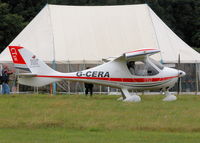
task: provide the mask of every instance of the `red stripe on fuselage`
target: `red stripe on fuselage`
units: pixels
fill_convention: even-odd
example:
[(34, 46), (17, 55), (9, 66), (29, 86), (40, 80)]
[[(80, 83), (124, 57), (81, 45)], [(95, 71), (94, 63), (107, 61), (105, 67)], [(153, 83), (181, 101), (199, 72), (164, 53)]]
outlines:
[(84, 79), (99, 80), (109, 81), (124, 82), (153, 82), (162, 81), (174, 78), (177, 78), (177, 76), (168, 77), (158, 78), (110, 78), (94, 77), (83, 77), (67, 76), (56, 76), (40, 75), (35, 76), (38, 77), (42, 77), (53, 78), (57, 78), (72, 79)]

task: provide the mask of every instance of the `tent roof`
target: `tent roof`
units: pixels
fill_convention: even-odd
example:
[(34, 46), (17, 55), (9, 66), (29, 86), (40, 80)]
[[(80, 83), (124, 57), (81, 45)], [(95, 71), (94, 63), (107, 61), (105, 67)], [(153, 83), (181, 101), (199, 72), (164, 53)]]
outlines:
[[(55, 61), (60, 62), (100, 61), (107, 58), (120, 56), (122, 53), (144, 48), (156, 48), (161, 50), (161, 53), (154, 56), (154, 59), (161, 60), (165, 63), (173, 63), (177, 62), (179, 52), (181, 54), (181, 63), (191, 63), (200, 62), (200, 55), (183, 41), (172, 31), (166, 25), (146, 4), (141, 4), (139, 5), (107, 6), (70, 6), (50, 5), (46, 5), (38, 14), (24, 29), (9, 45), (19, 45), (27, 48), (37, 55), (42, 59), (47, 62)], [(10, 62), (11, 58), (7, 48), (0, 54), (0, 62)]]

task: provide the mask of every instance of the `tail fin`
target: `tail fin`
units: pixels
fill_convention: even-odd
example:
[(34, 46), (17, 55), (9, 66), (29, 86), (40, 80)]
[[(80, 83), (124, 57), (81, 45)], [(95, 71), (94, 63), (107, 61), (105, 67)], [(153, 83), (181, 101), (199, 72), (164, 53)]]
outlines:
[(61, 79), (52, 78), (48, 78), (38, 77), (38, 75), (49, 75), (58, 73), (58, 72), (54, 70), (47, 65), (42, 61), (37, 58), (36, 56), (26, 49), (22, 47), (18, 46), (9, 46), (9, 48), (13, 62), (16, 68), (17, 68), (30, 71), (32, 73), (22, 74), (21, 73), (21, 77), (18, 80), (19, 83), (25, 85), (34, 86), (38, 86), (36, 87), (42, 86), (55, 82), (59, 81)]
[(9, 46), (9, 48), (13, 62), (16, 68), (23, 69), (23, 70), (27, 70), (34, 74), (49, 74), (57, 72), (51, 68), (42, 61), (36, 57), (37, 56), (31, 53), (31, 52), (24, 48), (19, 46)]

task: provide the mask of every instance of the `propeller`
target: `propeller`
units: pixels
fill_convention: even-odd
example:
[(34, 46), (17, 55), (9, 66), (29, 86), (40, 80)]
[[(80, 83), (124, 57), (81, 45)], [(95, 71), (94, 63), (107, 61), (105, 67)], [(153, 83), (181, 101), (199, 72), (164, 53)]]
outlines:
[[(177, 93), (179, 96), (181, 83), (180, 80), (181, 80), (178, 72), (178, 76), (177, 87)], [(179, 52), (178, 59), (178, 66), (177, 64), (178, 71), (181, 69), (180, 68), (180, 54)]]

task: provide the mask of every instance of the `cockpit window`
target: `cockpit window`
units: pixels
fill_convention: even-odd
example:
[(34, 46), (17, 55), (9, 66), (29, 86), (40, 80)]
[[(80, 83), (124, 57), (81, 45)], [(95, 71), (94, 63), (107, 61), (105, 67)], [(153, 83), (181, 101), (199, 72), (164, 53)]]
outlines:
[(162, 65), (162, 64), (151, 58), (148, 59), (154, 64), (161, 70), (165, 67)]
[(159, 73), (149, 62), (146, 61), (148, 60), (143, 60), (145, 61), (129, 61), (127, 64), (127, 66), (131, 74), (139, 76), (151, 76), (155, 75)]

